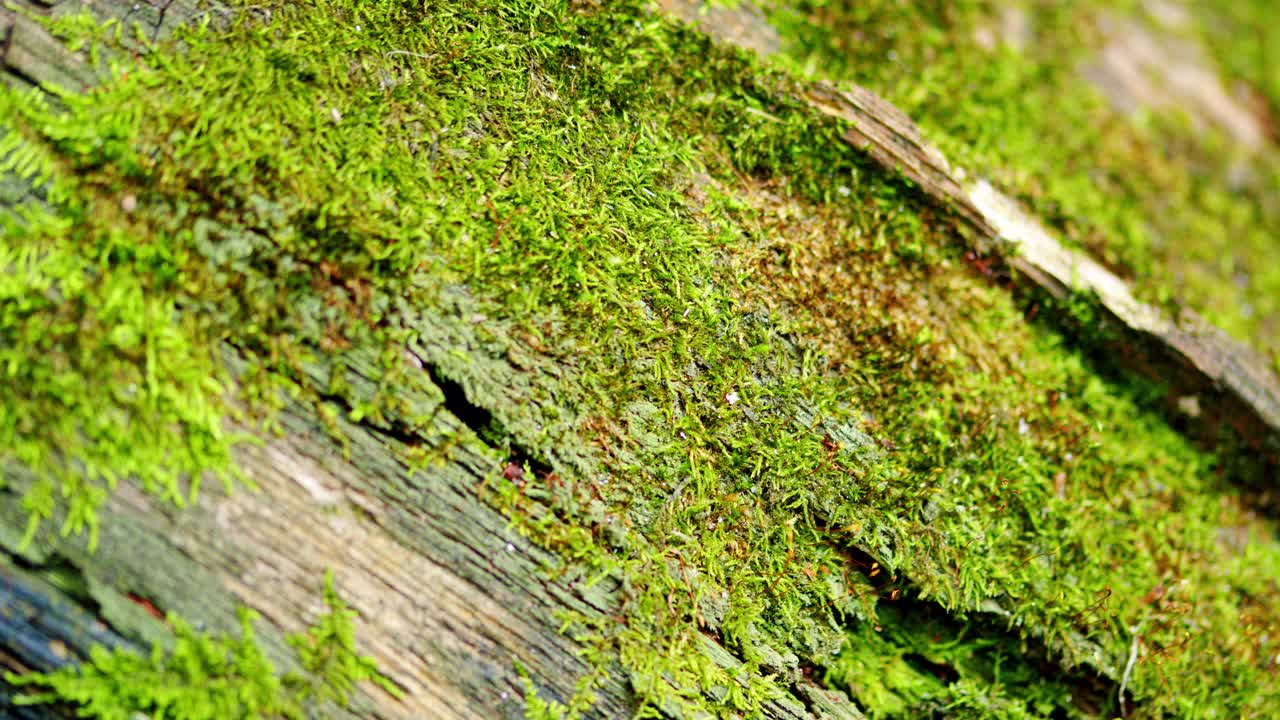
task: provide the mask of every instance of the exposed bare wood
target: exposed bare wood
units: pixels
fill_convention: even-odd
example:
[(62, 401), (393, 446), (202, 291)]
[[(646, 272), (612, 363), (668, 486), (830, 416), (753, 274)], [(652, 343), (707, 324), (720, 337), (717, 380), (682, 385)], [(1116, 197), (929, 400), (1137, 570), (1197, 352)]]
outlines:
[[(371, 427), (343, 423), (342, 432), (350, 441), (346, 458), (307, 407), (295, 406), (281, 416), (285, 434), (241, 451), (238, 462), (257, 489), (226, 494), (210, 487), (196, 506), (174, 513), (127, 484), (109, 501), (100, 547), (90, 555), (81, 539), (58, 538), (52, 528), (30, 551), (19, 550), (17, 542), (24, 520), (13, 494), (24, 486), (21, 472), (6, 469), (9, 499), (0, 503), (0, 545), (34, 574), (55, 567), (83, 578), (98, 617), (126, 637), (164, 642), (165, 630), (143, 605), (197, 619), (204, 629), (235, 633), (235, 607), (246, 606), (261, 614), (258, 636), (278, 665), (291, 666), (283, 635), (300, 631), (322, 610), (320, 582), (326, 569), (334, 569), (340, 594), (360, 615), (356, 628), (361, 651), (372, 655), (405, 695), (399, 700), (370, 685), (350, 716), (376, 718), (523, 718), (525, 689), (516, 665), (524, 667), (544, 699), (566, 701), (589, 668), (576, 642), (561, 632), (561, 616), (571, 610), (593, 619), (617, 614), (616, 586), (607, 581), (589, 587), (575, 569), (552, 573), (559, 560), (510, 529), (507, 518), (484, 501), (480, 489), (500, 463), (499, 454), (473, 437), (448, 451), (449, 461), (415, 474), (403, 463), (404, 443)], [(21, 654), (25, 646), (67, 645), (64, 660), (83, 655), (89, 613), (59, 624), (61, 601), (51, 587), (25, 583), (21, 592), (39, 598), (29, 616), (53, 619), (0, 637), (0, 644), (27, 660), (9, 667), (45, 666), (55, 661), (41, 652)], [(794, 691), (802, 696), (773, 702), (767, 715), (774, 718), (859, 717), (846, 697), (798, 681)], [(626, 717), (634, 712), (634, 699), (625, 674), (614, 672), (587, 717)], [(448, 409), (435, 411), (440, 437), (469, 433)], [(736, 668), (741, 662), (708, 637), (703, 648), (719, 664)], [(476, 349), (472, 365), (520, 372)], [(504, 377), (497, 373), (469, 377), (466, 383), (504, 384)], [(423, 354), (458, 353), (451, 344)], [(440, 401), (415, 396), (426, 407)], [(518, 394), (518, 385), (501, 391)]]
[[(210, 486), (196, 506), (173, 514), (125, 484), (108, 504), (100, 548), (91, 556), (79, 540), (43, 537), (36, 550), (17, 549), (23, 516), (15, 497), (24, 479), (4, 468), (9, 490), (0, 505), (0, 545), (23, 566), (0, 578), (27, 596), (32, 615), (50, 618), (38, 635), (0, 629), (0, 648), (31, 642), (35, 658), (63, 643), (67, 658), (83, 655), (87, 624), (98, 618), (121, 635), (140, 641), (164, 640), (166, 630), (141, 602), (199, 620), (209, 629), (233, 632), (237, 604), (261, 612), (260, 638), (278, 664), (288, 665), (284, 634), (299, 631), (319, 610), (322, 571), (334, 567), (340, 593), (360, 614), (356, 637), (406, 695), (401, 700), (368, 686), (353, 714), (379, 718), (522, 718), (524, 689), (515, 664), (526, 667), (543, 697), (565, 701), (588, 668), (575, 641), (560, 632), (559, 612), (572, 611), (596, 618), (615, 614), (619, 602), (607, 580), (589, 588), (574, 571), (552, 575), (545, 569), (559, 560), (508, 528), (508, 519), (484, 501), (481, 489), (502, 456), (475, 437), (426, 380), (409, 401), (435, 409), (439, 435), (465, 436), (440, 465), (416, 474), (402, 461), (406, 443), (371, 424), (343, 424), (350, 451), (344, 456), (309, 407), (293, 406), (281, 415), (284, 434), (242, 451), (238, 460), (258, 490), (225, 494)], [(1146, 371), (1167, 379), (1171, 362), (1208, 407), (1273, 456), (1280, 447), (1280, 388), (1255, 357), (1190, 315), (1175, 321), (1134, 299), (1126, 283), (1087, 257), (1064, 248), (1043, 227), (985, 182), (968, 179), (924, 140), (912, 120), (867, 90), (815, 84), (805, 94), (812, 106), (847, 123), (846, 142), (901, 173), (987, 239), (1009, 244), (1011, 265), (1055, 297), (1089, 291), (1149, 351)], [(419, 317), (421, 341), (411, 356), (481, 396), (521, 398), (529, 376), (555, 361), (535, 358), (514, 364), (505, 351), (468, 336), (471, 313), (459, 308), (455, 315)], [(10, 77), (82, 87), (92, 81), (91, 73), (35, 24), (9, 13), (3, 15), (4, 63)], [(797, 679), (790, 696), (768, 707), (773, 718), (860, 718), (857, 709), (841, 694)], [(625, 676), (615, 672), (602, 689), (592, 717), (623, 717), (633, 712), (635, 701)], [(37, 603), (68, 593), (39, 579), (55, 570), (82, 578), (89, 601), (80, 611)], [(555, 464), (568, 468), (590, 462), (590, 448), (566, 446)], [(728, 668), (741, 663), (708, 636), (702, 650)], [(163, 22), (167, 26), (196, 11), (190, 4), (175, 5)], [(748, 42), (744, 32), (737, 41), (768, 52), (777, 41)], [(357, 377), (370, 374), (368, 367), (338, 368)], [(109, 6), (120, 16), (131, 9), (127, 2)], [(101, 641), (119, 641), (104, 630)]]

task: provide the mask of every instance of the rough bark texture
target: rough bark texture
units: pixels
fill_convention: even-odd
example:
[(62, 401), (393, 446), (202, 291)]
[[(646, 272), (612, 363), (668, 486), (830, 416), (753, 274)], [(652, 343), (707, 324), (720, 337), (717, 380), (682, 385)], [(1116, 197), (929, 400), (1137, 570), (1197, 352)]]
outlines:
[[(369, 428), (347, 426), (351, 458), (346, 460), (308, 411), (295, 406), (280, 415), (285, 435), (241, 452), (240, 465), (258, 489), (227, 494), (204, 492), (198, 505), (180, 513), (167, 512), (127, 484), (111, 499), (100, 547), (90, 556), (80, 540), (41, 539), (42, 554), (22, 558), (34, 572), (57, 562), (82, 574), (102, 620), (126, 634), (161, 638), (163, 630), (131, 597), (200, 622), (208, 629), (234, 632), (235, 606), (247, 605), (263, 615), (261, 638), (279, 664), (287, 659), (281, 635), (297, 631), (321, 609), (319, 581), (325, 568), (339, 569), (339, 592), (361, 615), (357, 630), (362, 646), (405, 692), (401, 702), (375, 689), (358, 709), (358, 716), (389, 718), (448, 717), (522, 717), (524, 692), (514, 662), (528, 667), (547, 697), (565, 699), (587, 667), (574, 654), (574, 644), (558, 632), (556, 610), (574, 609), (597, 615), (611, 606), (607, 590), (598, 586), (590, 594), (579, 590), (571, 579), (551, 580), (543, 568), (552, 560), (506, 527), (506, 519), (481, 502), (476, 492), (483, 474), (493, 464), (493, 453), (482, 446), (456, 447), (449, 463), (412, 478), (395, 458), (403, 443)], [(616, 683), (606, 689), (598, 712), (603, 718), (623, 714), (629, 703), (625, 686)], [(15, 501), (3, 503), (6, 548), (12, 553), (22, 520)], [(443, 429), (461, 424), (447, 409), (436, 415)]]
[[(357, 631), (362, 645), (405, 693), (402, 701), (375, 689), (357, 703), (354, 716), (388, 718), (483, 718), (523, 716), (524, 689), (514, 663), (524, 665), (546, 698), (564, 700), (587, 669), (573, 642), (558, 631), (557, 611), (572, 609), (598, 616), (611, 606), (607, 587), (582, 592), (570, 576), (554, 581), (545, 569), (553, 559), (507, 528), (507, 520), (481, 500), (476, 490), (495, 453), (478, 442), (454, 448), (449, 461), (430, 473), (411, 476), (396, 459), (406, 440), (366, 427), (347, 427), (350, 458), (344, 458), (309, 408), (292, 407), (280, 415), (284, 434), (239, 454), (240, 465), (257, 489), (226, 494), (211, 486), (196, 506), (175, 514), (125, 483), (109, 502), (100, 547), (90, 555), (81, 540), (43, 536), (26, 551), (17, 547), (25, 521), (18, 499), (27, 481), (14, 467), (5, 467), (0, 517), (0, 542), (6, 550), (0, 575), (0, 661), (8, 670), (47, 669), (86, 656), (90, 645), (165, 643), (168, 632), (151, 611), (179, 613), (204, 629), (235, 633), (235, 607), (245, 605), (261, 613), (260, 639), (279, 666), (289, 663), (283, 635), (298, 631), (322, 609), (319, 583), (325, 568), (340, 569), (338, 590), (361, 615)], [(0, 11), (5, 81), (25, 87), (46, 82), (84, 89), (93, 75), (45, 30), (16, 11)], [(603, 718), (626, 714), (633, 702), (620, 677), (605, 688), (595, 714)], [(165, 28), (196, 13), (191, 3), (173, 3), (163, 15)], [(161, 7), (144, 4), (131, 16), (145, 26), (159, 24)], [(122, 17), (131, 12), (129, 3), (95, 4), (99, 15)], [(461, 428), (461, 421), (445, 408), (436, 418), (443, 429)], [(34, 196), (18, 191), (5, 194), (6, 203), (30, 202)], [(4, 712), (45, 714), (8, 707), (8, 692), (0, 692)], [(21, 11), (47, 12), (47, 5), (27, 5)]]
[[(361, 651), (370, 655), (404, 693), (400, 700), (370, 685), (348, 713), (326, 707), (327, 716), (387, 718), (523, 718), (525, 687), (516, 667), (525, 667), (541, 698), (565, 702), (589, 667), (559, 626), (566, 610), (597, 618), (613, 615), (617, 603), (608, 580), (589, 587), (574, 569), (551, 573), (559, 561), (508, 527), (508, 519), (482, 500), (482, 481), (504, 456), (466, 430), (467, 417), (486, 414), (497, 404), (530, 402), (528, 376), (548, 363), (512, 364), (503, 342), (481, 340), (461, 294), (451, 313), (418, 316), (419, 345), (406, 349), (405, 361), (448, 386), (443, 391), (424, 378), (423, 390), (406, 400), (434, 417), (439, 435), (471, 437), (447, 450), (447, 459), (428, 471), (412, 473), (402, 460), (408, 445), (424, 441), (383, 425), (339, 423), (348, 446), (339, 447), (311, 406), (289, 406), (278, 417), (283, 434), (241, 449), (237, 462), (256, 489), (231, 492), (209, 485), (194, 506), (177, 512), (124, 483), (105, 507), (100, 546), (90, 554), (82, 538), (58, 538), (55, 523), (29, 548), (19, 547), (25, 520), (19, 497), (31, 479), (12, 466), (5, 467), (0, 509), (0, 666), (8, 670), (46, 670), (85, 658), (92, 644), (140, 648), (172, 641), (158, 614), (172, 612), (191, 620), (197, 629), (235, 634), (238, 605), (259, 612), (258, 638), (279, 668), (291, 666), (284, 636), (302, 630), (321, 610), (323, 570), (337, 570), (339, 595), (360, 614), (356, 629)], [(93, 72), (39, 25), (10, 10), (0, 11), (6, 81), (26, 88), (47, 82), (83, 89), (93, 84)], [(857, 710), (844, 695), (801, 682), (790, 697), (772, 704), (768, 715), (778, 718), (857, 718)], [(612, 673), (589, 717), (626, 717), (635, 711), (635, 700), (623, 673)], [(0, 709), (15, 717), (48, 717), (54, 710), (11, 706), (12, 688), (0, 687)], [(202, 11), (189, 4), (173, 3), (162, 16), (165, 29)], [(345, 373), (354, 385), (369, 384), (373, 364), (315, 371)], [(703, 648), (717, 662), (730, 668), (741, 662), (708, 636)], [(157, 28), (162, 7), (143, 4), (130, 18)], [(131, 13), (128, 3), (94, 4), (96, 14), (119, 17)], [(26, 188), (10, 187), (2, 198), (8, 204), (38, 201)], [(222, 350), (230, 367), (240, 363), (235, 347)], [(580, 451), (566, 446), (562, 461), (574, 464)], [(483, 337), (502, 337), (502, 328), (485, 327)], [(47, 12), (46, 5), (26, 6), (23, 11)]]
[[(0, 641), (9, 669), (46, 668), (83, 653), (92, 642), (118, 643), (119, 635), (96, 627), (98, 618), (123, 636), (164, 642), (165, 630), (144, 605), (199, 621), (198, 628), (234, 633), (236, 606), (245, 605), (261, 614), (260, 639), (278, 664), (288, 666), (282, 635), (298, 631), (321, 610), (320, 580), (326, 567), (339, 570), (339, 592), (360, 614), (356, 632), (362, 646), (405, 693), (401, 701), (371, 686), (349, 716), (385, 718), (523, 718), (525, 690), (515, 664), (526, 667), (543, 698), (565, 701), (588, 667), (559, 627), (563, 611), (578, 611), (593, 619), (611, 614), (616, 603), (608, 580), (585, 589), (583, 577), (572, 570), (552, 576), (556, 560), (507, 527), (507, 519), (481, 500), (479, 489), (500, 455), (475, 439), (451, 448), (448, 461), (415, 475), (398, 459), (415, 438), (398, 437), (390, 428), (343, 423), (341, 433), (350, 440), (345, 458), (311, 408), (294, 405), (279, 416), (284, 435), (243, 450), (238, 460), (257, 490), (227, 494), (210, 487), (196, 506), (177, 512), (155, 503), (131, 486), (123, 484), (107, 506), (100, 547), (90, 555), (81, 540), (43, 536), (28, 553), (17, 549), (24, 518), (16, 498), (24, 479), (7, 470), (7, 500), (0, 503), (0, 542), (15, 563), (2, 576), (0, 602), (20, 613), (27, 625), (0, 623)], [(525, 388), (518, 370), (478, 339), (461, 312), (455, 317), (421, 317), (422, 340), (411, 353), (470, 396), (519, 398)], [(794, 688), (798, 697), (773, 704), (769, 716), (778, 718), (859, 717), (841, 694), (806, 685)], [(434, 415), (442, 435), (465, 429), (460, 417), (477, 411), (441, 394), (409, 399)], [(624, 677), (617, 673), (603, 689), (590, 717), (624, 717), (635, 711)], [(68, 608), (58, 589), (40, 580), (42, 575), (81, 577), (86, 591), (79, 600), (90, 612)], [(727, 667), (739, 661), (708, 637), (705, 651)], [(358, 384), (372, 366), (336, 368)]]

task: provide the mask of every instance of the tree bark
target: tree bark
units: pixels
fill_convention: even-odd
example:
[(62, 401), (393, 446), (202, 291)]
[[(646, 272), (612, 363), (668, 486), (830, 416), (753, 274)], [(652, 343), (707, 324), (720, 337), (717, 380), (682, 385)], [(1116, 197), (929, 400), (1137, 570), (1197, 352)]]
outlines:
[[(581, 569), (541, 549), (509, 527), (508, 519), (484, 500), (485, 481), (510, 457), (510, 449), (486, 444), (469, 424), (477, 414), (504, 418), (504, 408), (549, 401), (533, 396), (531, 376), (555, 371), (553, 358), (520, 358), (503, 340), (506, 329), (494, 320), (477, 324), (464, 291), (454, 291), (452, 308), (409, 312), (415, 342), (405, 349), (404, 363), (423, 374), (421, 386), (403, 389), (404, 400), (435, 420), (430, 436), (404, 434), (394, 423), (336, 421), (349, 444), (341, 448), (311, 405), (291, 404), (280, 413), (281, 434), (240, 449), (236, 460), (256, 489), (230, 492), (208, 484), (196, 504), (180, 511), (161, 505), (128, 483), (121, 484), (104, 509), (100, 546), (90, 554), (83, 539), (56, 537), (56, 519), (29, 549), (18, 547), (26, 519), (18, 499), (31, 478), (8, 466), (0, 499), (0, 663), (12, 670), (46, 670), (85, 657), (92, 643), (138, 647), (169, 641), (168, 629), (156, 613), (175, 612), (206, 630), (235, 634), (237, 605), (257, 610), (259, 638), (279, 667), (290, 667), (286, 639), (321, 612), (323, 571), (335, 569), (339, 594), (359, 613), (356, 631), (361, 651), (370, 654), (404, 694), (400, 699), (367, 684), (348, 717), (403, 718), (523, 718), (525, 687), (516, 666), (526, 668), (540, 697), (567, 703), (577, 680), (591, 672), (576, 642), (559, 630), (564, 611), (607, 621), (620, 607), (613, 580), (588, 585)], [(1175, 322), (1133, 299), (1125, 284), (1096, 263), (1066, 250), (990, 186), (962, 178), (898, 111), (864, 90), (812, 85), (806, 97), (814, 107), (849, 122), (848, 142), (901, 173), (954, 212), (984, 240), (1015, 244), (1007, 262), (1052, 295), (1089, 290), (1139, 347), (1153, 348), (1143, 361), (1156, 376), (1174, 366), (1213, 417), (1230, 418), (1244, 437), (1274, 460), (1280, 446), (1280, 393), (1273, 378), (1238, 346), (1192, 320)], [(85, 89), (95, 74), (38, 25), (9, 10), (0, 10), (5, 81), (24, 86), (51, 83)], [(767, 712), (773, 718), (861, 718), (848, 697), (799, 679)], [(636, 700), (625, 675), (612, 671), (588, 717), (625, 717), (636, 711)], [(132, 18), (163, 30), (205, 11), (189, 2), (171, 3), (161, 17), (159, 2), (145, 5)], [(373, 387), (374, 361), (367, 359), (315, 370), (321, 388), (329, 373), (341, 373), (355, 386)], [(589, 450), (568, 439), (550, 464), (564, 467), (589, 466)], [(404, 459), (414, 448), (436, 447), (443, 460), (429, 470), (414, 472)], [(703, 649), (723, 667), (741, 662), (708, 634)], [(9, 206), (39, 199), (8, 182), (0, 199)], [(94, 12), (121, 17), (131, 12), (130, 2), (96, 2)], [(26, 11), (49, 12), (47, 2), (24, 2)], [(233, 368), (241, 361), (234, 346), (222, 350)]]
[[(591, 671), (576, 642), (561, 632), (561, 614), (572, 611), (592, 620), (611, 617), (617, 609), (616, 587), (606, 581), (587, 587), (582, 572), (523, 538), (483, 497), (484, 482), (503, 461), (505, 451), (485, 444), (465, 420), (498, 411), (498, 402), (531, 402), (529, 373), (547, 371), (546, 363), (515, 365), (495, 323), (477, 330), (460, 291), (449, 314), (417, 314), (417, 342), (405, 351), (404, 362), (425, 374), (419, 386), (398, 391), (412, 406), (435, 419), (433, 437), (408, 436), (391, 425), (347, 422), (345, 409), (331, 401), (346, 447), (339, 446), (312, 405), (291, 404), (279, 414), (280, 433), (239, 448), (236, 460), (254, 488), (228, 492), (209, 482), (193, 506), (177, 511), (122, 482), (104, 508), (100, 545), (91, 554), (83, 537), (60, 538), (55, 517), (28, 548), (19, 547), (26, 518), (19, 499), (32, 478), (19, 467), (5, 467), (0, 503), (0, 665), (11, 671), (47, 670), (85, 659), (92, 644), (141, 650), (172, 641), (161, 615), (175, 612), (203, 631), (238, 634), (237, 606), (259, 612), (257, 637), (279, 669), (292, 669), (286, 639), (323, 611), (321, 585), (325, 569), (335, 570), (337, 591), (358, 614), (356, 633), (361, 652), (369, 654), (402, 692), (401, 699), (367, 683), (349, 711), (325, 708), (332, 716), (383, 718), (524, 718), (526, 689), (518, 668), (524, 668), (542, 699), (568, 703), (577, 681)], [(23, 88), (48, 83), (84, 90), (94, 83), (94, 73), (38, 24), (9, 9), (0, 11), (5, 81)], [(860, 718), (844, 695), (800, 681), (790, 697), (770, 704), (770, 718)], [(633, 715), (637, 703), (624, 674), (612, 672), (587, 716), (609, 718)], [(329, 373), (343, 373), (354, 386), (370, 388), (373, 361), (315, 370), (321, 388)], [(411, 448), (435, 445), (445, 459), (427, 471), (413, 472), (404, 460)], [(0, 687), (0, 707), (14, 717), (47, 717), (56, 710), (12, 706), (13, 687)], [(163, 29), (211, 10), (173, 2), (163, 17)], [(10, 178), (3, 199), (10, 206), (41, 200)], [(708, 635), (703, 650), (725, 667), (741, 663)], [(131, 4), (114, 2), (92, 6), (102, 18), (129, 15)], [(130, 19), (158, 24), (160, 7), (142, 4)], [(586, 449), (565, 446), (560, 461), (572, 464)], [(234, 346), (221, 351), (232, 369), (243, 364)], [(24, 11), (49, 12), (47, 5), (25, 3)]]

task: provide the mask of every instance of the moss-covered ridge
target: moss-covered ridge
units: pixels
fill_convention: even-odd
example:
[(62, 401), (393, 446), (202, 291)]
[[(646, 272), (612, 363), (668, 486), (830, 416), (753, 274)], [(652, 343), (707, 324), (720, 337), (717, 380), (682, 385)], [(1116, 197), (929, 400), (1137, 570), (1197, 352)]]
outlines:
[[(1110, 106), (1086, 72), (1111, 41), (1100, 28), (1108, 24), (1148, 33), (1158, 26), (1138, 3), (971, 2), (944, 4), (820, 0), (798, 3), (764, 3), (780, 48), (773, 60), (808, 77), (859, 84), (885, 97), (922, 126), (928, 139), (965, 167), (979, 172), (1033, 206), (1040, 217), (1057, 225), (1068, 237), (1129, 278), (1145, 299), (1168, 305), (1182, 303), (1203, 313), (1216, 325), (1280, 363), (1280, 274), (1274, 261), (1280, 217), (1280, 197), (1276, 193), (1280, 154), (1273, 142), (1247, 151), (1213, 127), (1197, 127), (1175, 108), (1126, 114)], [(1184, 35), (1206, 42), (1209, 70), (1248, 83), (1274, 106), (1275, 78), (1264, 58), (1276, 24), (1271, 3), (1187, 3)]]
[[(6, 95), (2, 117), (26, 154), (47, 153), (59, 192), (44, 217), (74, 219), (63, 236), (27, 229), (32, 247), (42, 236), (104, 278), (119, 275), (198, 324), (185, 332), (192, 347), (225, 338), (255, 363), (238, 396), (259, 409), (280, 389), (347, 399), (352, 417), (398, 417), (409, 434), (416, 427), (394, 390), (404, 380), (405, 308), (448, 305), (445, 286), (466, 286), (486, 316), (516, 323), (522, 362), (556, 370), (534, 376), (544, 402), (516, 407), (475, 391), (466, 349), (437, 370), (497, 421), (480, 429), (513, 452), (482, 491), (536, 539), (621, 584), (625, 615), (614, 625), (567, 617), (566, 627), (602, 660), (617, 657), (644, 704), (671, 714), (754, 715), (796, 677), (820, 674), (875, 716), (941, 710), (978, 717), (1106, 713), (1115, 705), (1081, 706), (1066, 685), (1009, 681), (1041, 674), (1022, 650), (1040, 644), (1056, 664), (1085, 666), (1127, 689), (1142, 712), (1199, 714), (1215, 706), (1264, 717), (1277, 701), (1269, 679), (1277, 548), (1270, 523), (1252, 516), (1214, 474), (1215, 464), (1134, 399), (1137, 390), (1101, 381), (1057, 335), (1027, 321), (1008, 296), (970, 268), (937, 212), (837, 141), (842, 128), (796, 102), (792, 80), (634, 5), (333, 2), (274, 7), (269, 24), (247, 11), (226, 31), (183, 31), (181, 50), (152, 53), (87, 100), (68, 96), (64, 112)], [(381, 352), (387, 371), (373, 400), (303, 372), (309, 356)], [(927, 601), (958, 618), (942, 635), (916, 636), (894, 607), (905, 596)], [(879, 682), (866, 659), (909, 655), (954, 668), (951, 682), (911, 663)], [(733, 675), (698, 650), (712, 632), (746, 664)], [(595, 462), (572, 464), (549, 428), (567, 425)], [(117, 407), (106, 381), (91, 387), (84, 408)], [(181, 377), (165, 355), (155, 356), (157, 378)], [(129, 227), (132, 243), (103, 241), (117, 227)], [(1193, 689), (1175, 682), (1191, 674), (1205, 681)], [(56, 353), (22, 357), (37, 368)], [(589, 705), (590, 676), (576, 704)]]

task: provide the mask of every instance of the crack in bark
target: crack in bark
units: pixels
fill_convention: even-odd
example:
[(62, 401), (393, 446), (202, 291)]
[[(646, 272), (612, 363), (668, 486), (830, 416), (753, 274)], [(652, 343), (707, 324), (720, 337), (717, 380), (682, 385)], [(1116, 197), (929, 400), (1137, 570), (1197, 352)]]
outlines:
[(463, 385), (445, 375), (438, 365), (420, 359), (424, 371), (444, 396), (443, 407), (452, 414), (481, 440), (491, 447), (505, 451), (506, 465), (519, 468), (528, 467), (536, 476), (545, 476), (553, 473), (553, 468), (528, 448), (515, 441), (514, 437), (490, 410), (471, 401)]
[[(1109, 707), (1110, 703), (1120, 697), (1120, 683), (1083, 664), (1067, 670), (1054, 660), (1048, 647), (1039, 639), (1031, 636), (1019, 638), (1001, 627), (995, 619), (984, 613), (963, 623), (939, 603), (913, 596), (911, 583), (906, 578), (868, 569), (880, 566), (874, 556), (859, 547), (844, 547), (844, 553), (855, 570), (865, 577), (883, 601), (907, 618), (918, 619), (922, 625), (932, 622), (946, 626), (948, 638), (964, 636), (972, 639), (989, 640), (994, 644), (1009, 642), (1025, 644), (1026, 650), (1017, 657), (1033, 668), (1040, 677), (1057, 679), (1069, 687), (1072, 704), (1081, 712), (1096, 715)], [(903, 654), (903, 660), (915, 670), (933, 675), (949, 686), (961, 679), (960, 671), (950, 664), (927, 658), (916, 651)], [(822, 668), (815, 663), (802, 664), (802, 671), (821, 686)], [(1126, 689), (1123, 697), (1131, 713), (1141, 707)], [(851, 696), (851, 701), (866, 711), (858, 699)], [(979, 649), (975, 654), (982, 655), (987, 652)], [(1055, 717), (1063, 712), (1060, 707)]]

